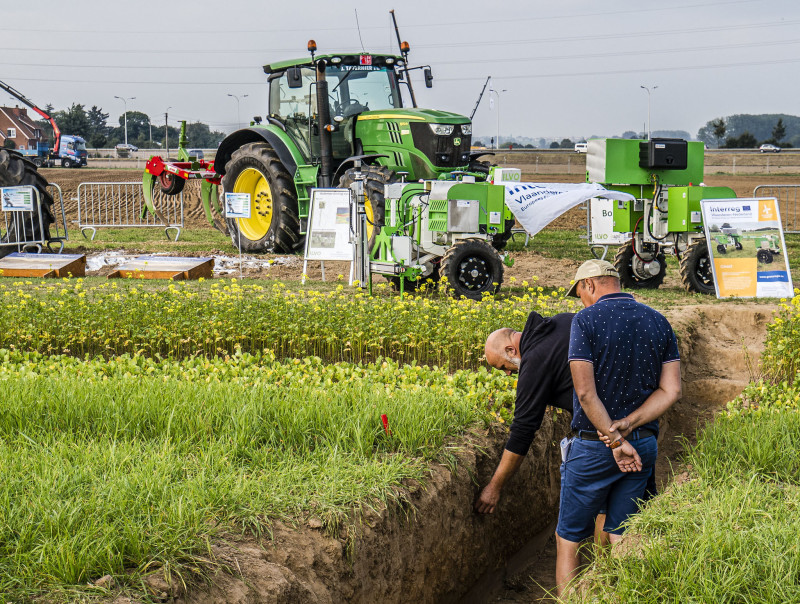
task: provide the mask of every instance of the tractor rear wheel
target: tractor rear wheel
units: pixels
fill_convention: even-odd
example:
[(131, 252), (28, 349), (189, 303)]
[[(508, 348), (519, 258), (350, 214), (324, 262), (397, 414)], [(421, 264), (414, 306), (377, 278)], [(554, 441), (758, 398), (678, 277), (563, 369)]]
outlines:
[(643, 258), (635, 253), (633, 247), (633, 239), (619, 248), (614, 260), (614, 265), (620, 276), (620, 282), (623, 288), (632, 289), (656, 289), (663, 283), (666, 272), (666, 260), (663, 253), (651, 254)]
[[(8, 229), (0, 239), (0, 243), (20, 242), (42, 240), (50, 240), (50, 225), (54, 223), (54, 219), (52, 211), (53, 199), (47, 190), (47, 181), (39, 174), (35, 165), (17, 153), (4, 149), (0, 149), (0, 187), (25, 186), (34, 186), (38, 191), (41, 202), (41, 225), (37, 211), (30, 218), (27, 213), (18, 213), (22, 218), (16, 221), (10, 221)], [(17, 250), (12, 246), (0, 246), (0, 258)]]
[(484, 293), (496, 294), (502, 284), (504, 268), (501, 257), (488, 241), (477, 239), (464, 239), (456, 242), (445, 252), (441, 262), (441, 275), (446, 278), (456, 297), (464, 297), (479, 300)]
[(226, 173), (222, 179), (223, 191), (249, 194), (251, 218), (245, 219), (226, 219), (233, 244), (242, 251), (254, 253), (291, 253), (302, 243), (297, 197), (292, 177), (281, 162), (271, 145), (265, 142), (247, 143), (235, 151), (226, 167)]
[(685, 289), (689, 292), (694, 292), (706, 294), (715, 294), (715, 289), (712, 268), (707, 243), (705, 239), (699, 239), (692, 242), (681, 257), (680, 266), (681, 279)]
[[(369, 249), (373, 249), (376, 237), (385, 223), (385, 204), (384, 185), (396, 182), (397, 178), (396, 174), (386, 166), (361, 166), (361, 172), (364, 176), (365, 208)], [(351, 167), (340, 177), (339, 188), (347, 188), (354, 182), (357, 170)]]
[(769, 264), (773, 262), (773, 255), (771, 251), (765, 249), (761, 249), (757, 251), (757, 260), (762, 263)]
[[(170, 196), (179, 194), (184, 188), (186, 182), (184, 179), (164, 170), (161, 175), (158, 176), (158, 183), (163, 194)], [(179, 161), (169, 157), (166, 161), (169, 163)]]

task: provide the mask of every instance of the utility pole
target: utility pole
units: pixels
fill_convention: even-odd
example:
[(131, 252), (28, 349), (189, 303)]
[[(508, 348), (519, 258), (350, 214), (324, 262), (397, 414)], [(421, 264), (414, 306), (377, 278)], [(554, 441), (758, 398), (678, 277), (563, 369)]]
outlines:
[(508, 89), (503, 89), (499, 91), (492, 88), (490, 90), (490, 94), (493, 93), (497, 96), (497, 135), (495, 145), (495, 149), (499, 149), (500, 135), (500, 92), (506, 92)]
[[(240, 100), (239, 96), (232, 94), (228, 93), (227, 96), (235, 98), (235, 99), (237, 103), (237, 127), (241, 129), (240, 112)], [(241, 98), (245, 98), (249, 96), (248, 94), (244, 94)]]
[(136, 100), (136, 97), (131, 97), (128, 99), (124, 97), (114, 95), (114, 97), (123, 101), (125, 109), (124, 110), (124, 140), (126, 147), (128, 143), (127, 122), (127, 100)]
[(484, 84), (477, 101), (475, 106), (470, 116), (470, 119), (473, 120), (483, 96), (486, 88), (492, 76), (488, 76)]
[(169, 153), (168, 134), (168, 114), (169, 108), (170, 110), (172, 106), (168, 107), (165, 113), (165, 140), (166, 154), (168, 157)]
[[(648, 140), (652, 139), (651, 138), (651, 115), (650, 111), (651, 105), (650, 100), (651, 102), (651, 89), (643, 85), (639, 87), (647, 91), (648, 99), (648, 120), (647, 122)], [(652, 86), (652, 90), (658, 89), (658, 86)]]

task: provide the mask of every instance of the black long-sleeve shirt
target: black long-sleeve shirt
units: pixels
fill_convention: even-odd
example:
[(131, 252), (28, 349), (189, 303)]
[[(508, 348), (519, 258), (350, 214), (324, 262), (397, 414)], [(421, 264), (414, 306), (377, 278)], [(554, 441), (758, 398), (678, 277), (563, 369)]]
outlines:
[(522, 333), (520, 344), (521, 365), (519, 369), (514, 416), (508, 441), (505, 448), (511, 452), (520, 455), (526, 455), (543, 419), (546, 406), (550, 405), (573, 412), (573, 385), (568, 360), (569, 339), (573, 313), (564, 313), (545, 318), (535, 312), (531, 312)]

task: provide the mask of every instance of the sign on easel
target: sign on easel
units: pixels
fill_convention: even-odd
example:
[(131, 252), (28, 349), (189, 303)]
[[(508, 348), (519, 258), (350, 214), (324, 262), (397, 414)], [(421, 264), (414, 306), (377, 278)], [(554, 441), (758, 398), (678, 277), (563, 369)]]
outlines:
[[(251, 195), (248, 193), (239, 193), (225, 192), (224, 197), (224, 213), (226, 218), (237, 219), (249, 219), (251, 216)], [(241, 226), (237, 229), (238, 235), (238, 242), (240, 265), (240, 271), (239, 276), (242, 277), (242, 262), (241, 239)]]
[[(338, 189), (312, 189), (309, 207), (309, 213), (303, 272), (305, 276), (308, 260), (323, 261), (327, 260), (336, 261), (353, 261), (353, 239), (351, 235), (351, 198), (352, 192), (348, 187)], [(323, 280), (324, 278), (324, 263), (323, 265)]]
[(7, 212), (34, 212), (34, 194), (32, 186), (17, 186), (11, 187), (0, 188), (0, 211)]
[(793, 288), (778, 204), (775, 198), (701, 200), (701, 209), (717, 297), (793, 297)]

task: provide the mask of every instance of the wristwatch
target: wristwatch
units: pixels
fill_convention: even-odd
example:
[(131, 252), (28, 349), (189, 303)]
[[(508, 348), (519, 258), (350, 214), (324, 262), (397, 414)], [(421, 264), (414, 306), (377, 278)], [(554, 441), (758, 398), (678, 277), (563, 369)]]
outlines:
[(623, 444), (624, 440), (621, 436), (620, 438), (610, 444), (609, 447), (611, 450), (615, 449), (619, 447)]

